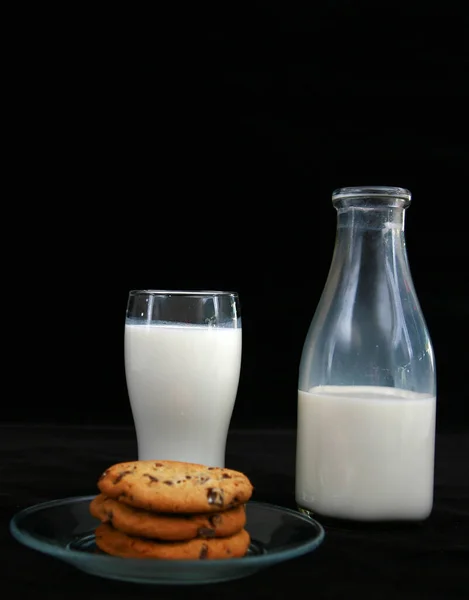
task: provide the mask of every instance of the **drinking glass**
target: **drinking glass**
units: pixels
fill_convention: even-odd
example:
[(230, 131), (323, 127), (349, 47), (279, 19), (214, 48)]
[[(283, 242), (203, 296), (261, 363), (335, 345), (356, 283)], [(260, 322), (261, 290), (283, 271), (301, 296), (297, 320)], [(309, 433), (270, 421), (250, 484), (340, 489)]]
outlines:
[(226, 441), (239, 383), (242, 349), (242, 331), (239, 298), (237, 292), (219, 291), (195, 291), (131, 290), (128, 296), (124, 337), (125, 371), (128, 393), (136, 432), (139, 460), (175, 460), (224, 467)]

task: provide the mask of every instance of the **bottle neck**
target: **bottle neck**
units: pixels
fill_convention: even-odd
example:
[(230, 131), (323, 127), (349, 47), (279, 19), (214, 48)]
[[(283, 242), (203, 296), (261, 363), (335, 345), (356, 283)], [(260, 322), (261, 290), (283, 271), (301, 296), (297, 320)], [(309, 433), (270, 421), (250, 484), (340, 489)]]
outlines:
[(400, 207), (388, 207), (370, 208), (348, 207), (338, 211), (337, 232), (335, 248), (331, 271), (333, 286), (342, 293), (351, 307), (358, 302), (372, 312), (395, 311), (395, 307), (401, 303), (401, 296), (414, 292), (406, 251), (404, 231), (404, 209)]
[(338, 233), (351, 233), (358, 235), (380, 231), (382, 235), (391, 231), (395, 233), (403, 233), (405, 225), (405, 209), (401, 207), (384, 206), (372, 207), (351, 206), (346, 208), (338, 208), (337, 221)]
[(336, 258), (349, 264), (353, 263), (355, 267), (366, 268), (363, 274), (368, 279), (379, 278), (385, 273), (381, 270), (386, 268), (389, 277), (389, 266), (393, 264), (396, 268), (396, 258), (400, 264), (400, 268), (405, 268), (407, 264), (404, 229), (405, 213), (404, 208), (390, 207), (369, 208), (355, 207), (351, 207), (338, 210), (337, 221)]

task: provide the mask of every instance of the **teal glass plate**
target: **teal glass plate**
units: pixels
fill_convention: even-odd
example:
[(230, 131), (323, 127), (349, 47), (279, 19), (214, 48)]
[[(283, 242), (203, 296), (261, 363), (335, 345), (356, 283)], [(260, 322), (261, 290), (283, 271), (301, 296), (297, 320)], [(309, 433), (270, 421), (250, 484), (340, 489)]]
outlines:
[(212, 560), (168, 560), (121, 558), (103, 554), (95, 545), (94, 530), (100, 522), (89, 513), (89, 503), (96, 496), (84, 496), (62, 499), (35, 505), (18, 512), (10, 521), (10, 532), (16, 540), (28, 547), (64, 561), (89, 574), (111, 579), (145, 584), (180, 585), (208, 584), (242, 578), (281, 562), (290, 560), (315, 550), (323, 542), (325, 531), (318, 522), (296, 511), (265, 503), (252, 501), (246, 505), (247, 515), (246, 527), (251, 537), (251, 545), (245, 557), (239, 558)]

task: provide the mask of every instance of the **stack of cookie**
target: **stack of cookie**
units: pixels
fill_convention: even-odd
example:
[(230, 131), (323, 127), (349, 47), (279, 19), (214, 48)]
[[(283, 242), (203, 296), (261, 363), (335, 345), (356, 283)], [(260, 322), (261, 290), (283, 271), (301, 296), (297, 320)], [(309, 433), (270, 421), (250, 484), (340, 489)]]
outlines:
[(214, 559), (240, 557), (245, 555), (250, 543), (250, 536), (245, 528), (246, 520), (245, 504), (252, 495), (253, 487), (246, 475), (232, 469), (211, 467), (196, 464), (163, 460), (159, 461), (136, 461), (115, 464), (105, 471), (97, 483), (101, 493), (90, 503), (90, 513), (102, 522), (96, 529), (96, 543), (99, 549), (111, 555), (136, 558), (175, 559)]

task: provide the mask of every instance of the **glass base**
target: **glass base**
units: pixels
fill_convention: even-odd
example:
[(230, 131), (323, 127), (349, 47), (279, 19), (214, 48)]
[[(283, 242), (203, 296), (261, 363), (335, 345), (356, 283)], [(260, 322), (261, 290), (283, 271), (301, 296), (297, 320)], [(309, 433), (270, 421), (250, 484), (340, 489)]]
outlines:
[(421, 528), (424, 524), (426, 520), (377, 520), (369, 521), (339, 518), (324, 516), (319, 513), (307, 508), (301, 506), (297, 504), (298, 511), (303, 514), (319, 522), (326, 529), (349, 531), (365, 530), (368, 531), (386, 531), (407, 530), (411, 528)]

